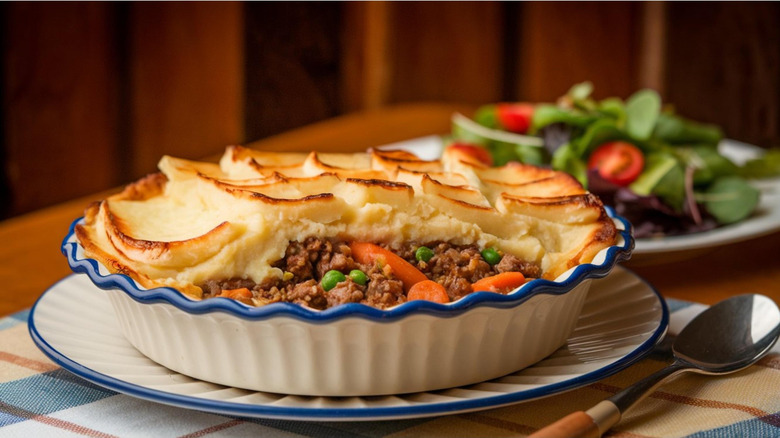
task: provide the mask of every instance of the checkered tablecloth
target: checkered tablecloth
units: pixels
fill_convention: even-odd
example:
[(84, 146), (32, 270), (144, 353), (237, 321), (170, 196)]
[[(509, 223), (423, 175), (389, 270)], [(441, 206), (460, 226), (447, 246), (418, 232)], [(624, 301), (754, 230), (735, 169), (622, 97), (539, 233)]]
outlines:
[[(0, 319), (0, 437), (107, 437), (306, 436), (402, 437), (407, 436), (467, 436), (484, 437), (523, 436), (576, 410), (584, 410), (665, 365), (670, 359), (671, 335), (647, 358), (612, 376), (576, 390), (543, 399), (480, 412), (423, 419), (373, 422), (308, 422), (238, 418), (177, 408), (135, 398), (108, 390), (86, 381), (55, 365), (32, 342), (27, 329), (28, 311)], [(750, 368), (728, 376), (710, 377), (687, 373), (668, 383), (628, 412), (620, 423), (606, 435), (617, 437), (780, 437), (780, 345), (776, 345), (772, 353)], [(675, 334), (705, 306), (669, 300), (671, 314), (670, 335)]]

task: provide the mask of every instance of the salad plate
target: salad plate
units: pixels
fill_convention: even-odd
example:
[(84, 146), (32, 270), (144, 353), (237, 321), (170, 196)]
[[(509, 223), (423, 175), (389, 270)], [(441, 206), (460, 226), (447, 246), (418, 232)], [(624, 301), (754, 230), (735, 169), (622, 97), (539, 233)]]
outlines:
[[(780, 177), (751, 181), (761, 192), (759, 205), (754, 213), (746, 219), (737, 223), (720, 227), (707, 231), (674, 236), (668, 236), (656, 238), (635, 238), (635, 248), (633, 252), (632, 262), (647, 262), (651, 260), (657, 260), (657, 256), (665, 256), (671, 253), (678, 255), (685, 253), (691, 254), (725, 245), (755, 238), (780, 230)], [(427, 136), (382, 146), (389, 149), (399, 148), (415, 153), (423, 159), (436, 159), (440, 156), (443, 146), (442, 138), (438, 136)], [(751, 159), (759, 157), (762, 149), (756, 146), (725, 138), (719, 145), (719, 152), (737, 164), (742, 164)]]
[[(650, 239), (636, 239), (635, 255), (667, 253), (706, 249), (755, 238), (780, 230), (780, 177), (757, 180), (750, 182), (761, 191), (759, 204), (755, 212), (748, 218), (737, 223), (716, 228), (712, 230), (684, 235), (672, 236)], [(762, 149), (756, 146), (729, 139), (722, 141), (719, 145), (719, 152), (737, 164), (742, 164), (751, 159), (759, 157)]]
[(33, 340), (44, 353), (60, 366), (87, 380), (120, 393), (164, 404), (210, 412), (247, 417), (301, 420), (360, 421), (416, 418), (483, 410), (537, 399), (593, 383), (626, 368), (648, 354), (663, 337), (668, 326), (669, 312), (663, 299), (651, 286), (625, 268), (616, 267), (609, 276), (594, 281), (576, 328), (563, 347), (539, 363), (518, 372), (490, 381), (456, 388), (420, 393), (365, 397), (308, 397), (252, 391), (219, 385), (191, 378), (158, 365), (136, 350), (123, 336), (106, 293), (93, 285), (85, 275), (71, 275), (53, 286), (41, 296), (30, 313), (29, 328)]

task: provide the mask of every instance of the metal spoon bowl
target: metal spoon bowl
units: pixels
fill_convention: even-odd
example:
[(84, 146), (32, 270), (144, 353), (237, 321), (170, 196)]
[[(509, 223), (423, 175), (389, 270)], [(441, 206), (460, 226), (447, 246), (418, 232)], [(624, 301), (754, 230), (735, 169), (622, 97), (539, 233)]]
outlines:
[(660, 370), (587, 410), (573, 413), (531, 435), (536, 438), (547, 437), (599, 437), (620, 420), (622, 413), (649, 394), (666, 379), (688, 371), (711, 375), (721, 375), (741, 370), (755, 363), (771, 349), (780, 335), (780, 310), (773, 300), (763, 295), (748, 294), (733, 297), (712, 306), (693, 319), (680, 333), (674, 343), (672, 349), (675, 360), (671, 365)]

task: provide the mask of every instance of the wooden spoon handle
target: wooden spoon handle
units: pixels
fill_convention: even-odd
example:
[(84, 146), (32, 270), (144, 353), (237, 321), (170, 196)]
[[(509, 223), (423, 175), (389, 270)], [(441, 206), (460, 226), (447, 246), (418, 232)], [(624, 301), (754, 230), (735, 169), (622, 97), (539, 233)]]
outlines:
[(588, 414), (583, 411), (579, 411), (570, 414), (530, 435), (529, 438), (561, 438), (565, 437), (578, 438), (596, 438), (600, 436), (598, 427), (592, 418)]
[(586, 412), (582, 411), (575, 412), (533, 433), (529, 438), (598, 438), (612, 426), (620, 420), (620, 412), (616, 405), (608, 400), (604, 400)]

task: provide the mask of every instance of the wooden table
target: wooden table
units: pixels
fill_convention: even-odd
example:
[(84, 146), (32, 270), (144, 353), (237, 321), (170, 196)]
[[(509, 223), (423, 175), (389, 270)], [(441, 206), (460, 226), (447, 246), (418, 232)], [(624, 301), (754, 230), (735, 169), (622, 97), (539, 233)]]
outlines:
[[(728, 245), (677, 262), (647, 265), (629, 262), (627, 265), (668, 297), (710, 304), (730, 296), (743, 293), (763, 293), (780, 303), (780, 232), (748, 241)], [(78, 199), (5, 221), (0, 224), (0, 317), (30, 307), (44, 290), (71, 272), (60, 251), (60, 244), (71, 222), (82, 215), (83, 209), (89, 202), (103, 198), (108, 192)], [(280, 151), (330, 150), (359, 151), (369, 147), (426, 135), (446, 133), (449, 128), (449, 118), (453, 111), (468, 112), (472, 107), (446, 104), (415, 104), (394, 107), (336, 118), (253, 143), (251, 147)]]

